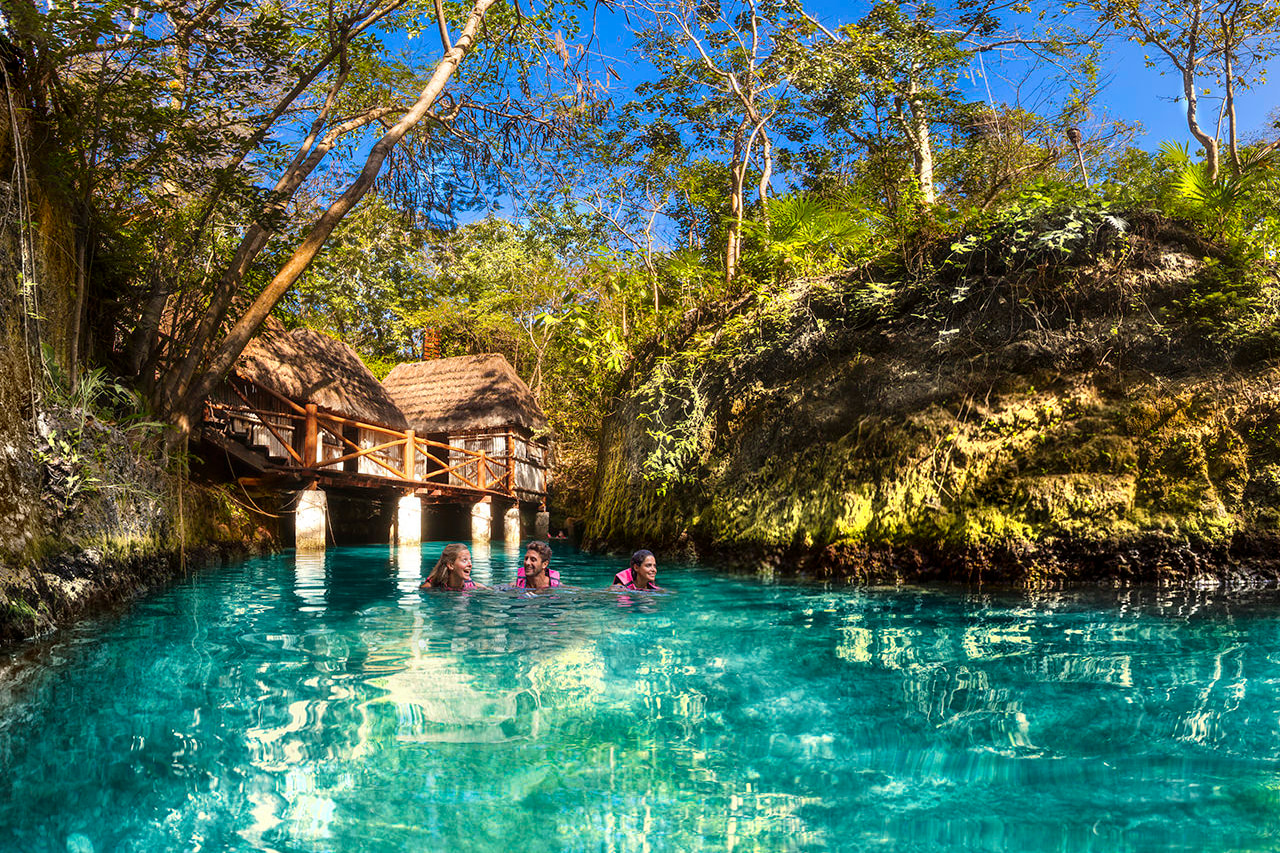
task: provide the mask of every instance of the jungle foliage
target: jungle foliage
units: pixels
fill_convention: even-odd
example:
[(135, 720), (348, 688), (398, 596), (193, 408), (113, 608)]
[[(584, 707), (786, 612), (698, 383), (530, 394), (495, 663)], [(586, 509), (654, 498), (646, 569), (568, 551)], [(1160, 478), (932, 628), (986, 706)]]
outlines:
[[(1147, 3), (872, 3), (835, 28), (795, 0), (741, 0), (694, 4), (649, 0), (625, 6), (642, 69), (633, 92), (617, 92), (619, 75), (589, 28), (591, 5), (352, 0), (349, 4), (92, 1), (74, 5), (9, 4), (0, 31), (9, 97), (38, 127), (21, 159), (78, 211), (74, 322), (63, 333), (73, 342), (55, 366), (72, 385), (106, 366), (181, 435), (200, 396), (229, 366), (269, 312), (349, 341), (380, 375), (404, 358), (497, 351), (506, 355), (534, 388), (561, 439), (560, 483), (581, 502), (600, 424), (623, 393), (647, 400), (653, 449), (648, 475), (660, 486), (681, 482), (697, 459), (712, 375), (762, 369), (772, 325), (802, 323), (811, 341), (838, 325), (864, 327), (919, 308), (922, 291), (946, 292), (927, 309), (973, 300), (995, 276), (1014, 276), (1032, 303), (1058, 270), (1125, 252), (1131, 219), (1149, 210), (1188, 224), (1211, 258), (1195, 287), (1151, 311), (1204, 339), (1269, 353), (1279, 231), (1276, 127), (1239, 129), (1231, 99), (1259, 81), (1277, 42), (1275, 15), (1224, 1), (1155, 32)], [(1150, 153), (1131, 146), (1135, 127), (1105, 114), (1098, 102), (1111, 38), (1148, 42), (1224, 104), (1218, 135), (1192, 119), (1193, 145), (1173, 141)], [(1027, 82), (977, 100), (961, 79), (999, 74)], [(662, 357), (709, 328), (700, 362)]]

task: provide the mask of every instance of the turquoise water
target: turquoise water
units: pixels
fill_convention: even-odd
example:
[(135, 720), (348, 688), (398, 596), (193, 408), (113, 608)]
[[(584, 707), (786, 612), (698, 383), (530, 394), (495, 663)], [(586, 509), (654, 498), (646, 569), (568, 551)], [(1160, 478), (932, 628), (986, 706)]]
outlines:
[[(343, 548), (317, 558), (281, 556), (201, 573), (120, 613), (0, 657), (0, 851), (276, 850), (281, 851), (813, 851), (826, 850), (1195, 851), (1280, 849), (1280, 600), (1271, 595), (1123, 593), (994, 595), (960, 590), (851, 590), (732, 577), (699, 567), (660, 567), (671, 595), (617, 595), (603, 590), (618, 563), (563, 553), (554, 562), (578, 588), (528, 598), (512, 592), (418, 593), (417, 581), (444, 543), (421, 549)], [(520, 553), (476, 553), (476, 580), (508, 580)]]

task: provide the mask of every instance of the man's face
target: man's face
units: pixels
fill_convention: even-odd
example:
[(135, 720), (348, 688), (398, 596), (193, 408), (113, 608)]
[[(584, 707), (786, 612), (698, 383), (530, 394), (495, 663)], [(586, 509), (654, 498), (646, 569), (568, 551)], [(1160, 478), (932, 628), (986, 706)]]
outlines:
[(526, 578), (532, 578), (545, 572), (549, 561), (545, 560), (539, 552), (533, 549), (529, 549), (526, 553), (524, 561), (524, 567)]

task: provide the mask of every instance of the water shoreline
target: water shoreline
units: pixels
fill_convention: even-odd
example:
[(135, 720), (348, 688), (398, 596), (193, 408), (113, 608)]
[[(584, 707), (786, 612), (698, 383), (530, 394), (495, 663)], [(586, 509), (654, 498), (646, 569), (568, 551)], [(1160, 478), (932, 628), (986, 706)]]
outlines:
[[(729, 546), (695, 542), (687, 537), (667, 547), (653, 547), (664, 560), (697, 560), (738, 572), (763, 574), (775, 577), (819, 580), (857, 586), (952, 584), (1030, 589), (1155, 587), (1175, 589), (1217, 589), (1228, 590), (1280, 588), (1280, 534), (1239, 534), (1227, 543), (1194, 543), (1166, 536), (1100, 542), (1010, 543), (997, 547), (950, 548), (939, 545), (885, 545), (838, 543), (819, 548), (768, 546), (748, 543)], [(626, 545), (597, 540), (584, 545), (589, 552), (625, 553)]]
[[(851, 586), (955, 585), (1026, 590), (1049, 590), (1086, 587), (1224, 590), (1260, 590), (1280, 588), (1280, 536), (1239, 536), (1227, 545), (1196, 545), (1158, 536), (1132, 542), (1031, 544), (1022, 542), (997, 549), (950, 549), (934, 546), (873, 546), (844, 544), (812, 549), (697, 545), (687, 540), (657, 551), (664, 561), (698, 560), (732, 573), (827, 582)], [(270, 542), (210, 542), (181, 551), (167, 550), (111, 556), (90, 547), (59, 552), (26, 572), (25, 599), (10, 601), (0, 613), (0, 650), (48, 635), (77, 620), (118, 607), (201, 570), (226, 565), (276, 550)], [(582, 550), (595, 554), (622, 554), (628, 549), (619, 543), (588, 542)]]
[(25, 569), (9, 570), (11, 580), (0, 613), (0, 651), (54, 633), (63, 627), (89, 616), (109, 611), (199, 571), (270, 553), (272, 549), (266, 542), (223, 541), (206, 543), (178, 550), (165, 549), (116, 555), (104, 553), (101, 549), (80, 547), (60, 552)]

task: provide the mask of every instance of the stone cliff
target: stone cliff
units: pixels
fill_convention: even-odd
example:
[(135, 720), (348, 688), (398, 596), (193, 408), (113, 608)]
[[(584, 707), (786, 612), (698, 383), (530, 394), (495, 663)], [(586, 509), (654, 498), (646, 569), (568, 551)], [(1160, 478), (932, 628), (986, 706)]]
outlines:
[(32, 133), (23, 114), (12, 116), (0, 106), (0, 173), (14, 180), (0, 183), (0, 420), (0, 642), (34, 636), (93, 608), (127, 599), (198, 564), (267, 539), (265, 531), (222, 491), (192, 485), (182, 473), (183, 459), (163, 459), (157, 430), (129, 409), (127, 395), (101, 370), (69, 370), (77, 360), (70, 334), (77, 313), (93, 322), (78, 291), (74, 215), (26, 149)]
[(796, 282), (692, 318), (667, 346), (652, 346), (635, 362), (603, 431), (593, 507), (584, 536), (593, 547), (648, 547), (782, 572), (872, 582), (953, 580), (1047, 586), (1086, 581), (1219, 585), (1271, 583), (1280, 576), (1280, 377), (1274, 269), (1261, 259), (1209, 244), (1186, 227), (1141, 210), (1122, 214), (1051, 210), (1032, 228), (934, 243), (909, 265), (883, 261), (830, 279)]

